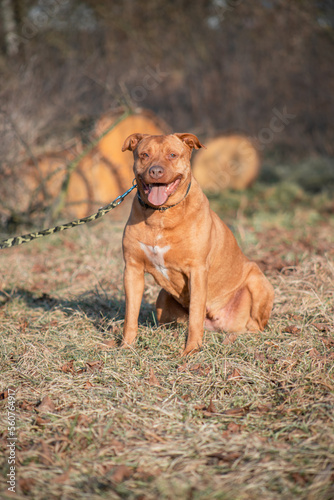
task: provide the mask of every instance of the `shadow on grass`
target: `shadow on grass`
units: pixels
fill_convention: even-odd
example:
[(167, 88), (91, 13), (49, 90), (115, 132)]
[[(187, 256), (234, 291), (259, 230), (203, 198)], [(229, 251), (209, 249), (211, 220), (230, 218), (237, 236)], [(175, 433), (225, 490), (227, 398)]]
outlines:
[[(62, 299), (56, 298), (46, 293), (40, 293), (22, 288), (0, 291), (0, 310), (4, 305), (17, 299), (23, 301), (28, 309), (42, 309), (45, 311), (60, 310), (70, 317), (77, 312), (81, 313), (91, 320), (98, 330), (105, 330), (106, 326), (113, 321), (120, 321), (124, 320), (125, 310), (125, 300), (119, 298), (115, 295), (105, 293), (101, 294), (95, 290), (86, 292), (72, 299)], [(150, 327), (154, 327), (157, 323), (154, 306), (142, 300), (141, 309), (139, 320), (139, 324)]]

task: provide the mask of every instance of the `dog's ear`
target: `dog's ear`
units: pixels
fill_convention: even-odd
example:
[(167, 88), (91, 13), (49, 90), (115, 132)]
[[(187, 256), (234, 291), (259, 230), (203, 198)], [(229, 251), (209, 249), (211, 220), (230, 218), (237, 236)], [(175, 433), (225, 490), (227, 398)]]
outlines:
[(188, 133), (176, 133), (175, 136), (177, 137), (189, 147), (192, 149), (196, 149), (205, 148), (205, 147), (194, 134)]
[(143, 138), (148, 136), (150, 134), (146, 134), (134, 133), (127, 137), (122, 147), (122, 152), (126, 151), (127, 150), (134, 151), (137, 147), (139, 143)]

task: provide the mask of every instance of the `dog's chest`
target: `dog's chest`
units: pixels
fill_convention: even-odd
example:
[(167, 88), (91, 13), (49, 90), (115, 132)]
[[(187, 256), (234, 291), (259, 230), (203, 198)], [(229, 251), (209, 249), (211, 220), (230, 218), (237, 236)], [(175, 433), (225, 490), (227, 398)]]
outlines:
[(148, 266), (148, 271), (153, 273), (151, 274), (157, 274), (153, 271), (157, 271), (159, 277), (159, 274), (168, 280), (170, 278), (168, 270), (166, 255), (171, 249), (170, 245), (157, 244), (158, 242), (157, 240), (154, 245), (149, 245), (139, 241), (140, 246), (144, 253)]

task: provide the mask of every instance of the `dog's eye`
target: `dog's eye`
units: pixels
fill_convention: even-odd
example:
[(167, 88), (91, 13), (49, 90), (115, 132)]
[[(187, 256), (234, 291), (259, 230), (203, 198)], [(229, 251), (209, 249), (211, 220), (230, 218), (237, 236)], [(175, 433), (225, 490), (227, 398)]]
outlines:
[(148, 153), (144, 152), (141, 154), (142, 159), (143, 158), (148, 158), (149, 157)]
[(177, 154), (175, 153), (170, 153), (169, 157), (170, 155), (170, 158), (176, 158), (177, 156)]

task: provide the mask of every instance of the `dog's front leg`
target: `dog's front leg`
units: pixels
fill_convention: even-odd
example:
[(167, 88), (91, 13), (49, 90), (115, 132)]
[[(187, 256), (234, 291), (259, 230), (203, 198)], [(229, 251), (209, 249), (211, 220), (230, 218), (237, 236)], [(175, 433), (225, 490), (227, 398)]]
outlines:
[(124, 282), (126, 298), (126, 309), (122, 343), (121, 347), (126, 348), (132, 343), (137, 335), (138, 329), (138, 317), (139, 315), (141, 302), (144, 290), (144, 268), (137, 263), (127, 262), (125, 267), (124, 276)]
[(197, 268), (191, 271), (189, 283), (190, 291), (189, 323), (188, 336), (185, 348), (181, 356), (196, 352), (201, 348), (204, 330), (204, 323), (206, 312), (207, 284), (208, 277), (206, 268)]

